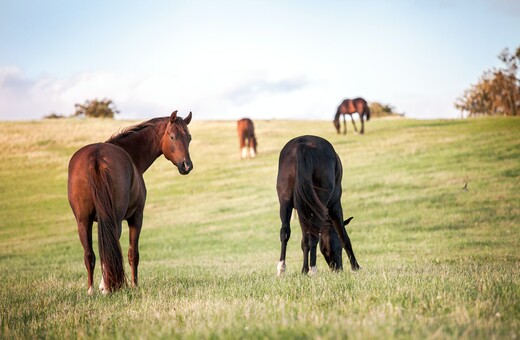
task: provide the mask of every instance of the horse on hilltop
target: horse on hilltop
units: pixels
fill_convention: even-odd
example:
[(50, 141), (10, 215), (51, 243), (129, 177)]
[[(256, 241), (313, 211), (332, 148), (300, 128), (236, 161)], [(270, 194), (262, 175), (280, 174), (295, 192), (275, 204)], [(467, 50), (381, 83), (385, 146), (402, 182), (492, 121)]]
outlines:
[(240, 156), (242, 159), (248, 157), (255, 158), (257, 151), (257, 141), (255, 135), (254, 129), (254, 125), (251, 119), (247, 118), (244, 118), (237, 121), (237, 129), (239, 141), (240, 152), (241, 152)]
[(181, 175), (188, 175), (193, 168), (189, 152), (190, 135), (188, 125), (192, 118), (192, 112), (184, 120), (174, 111), (169, 117), (155, 118), (128, 128), (104, 142), (87, 145), (78, 150), (70, 159), (68, 173), (68, 199), (77, 222), (78, 234), (84, 250), (84, 261), (88, 275), (88, 293), (93, 294), (93, 275), (96, 259), (92, 245), (92, 229), (94, 220), (98, 225), (98, 243), (102, 275), (102, 279), (99, 287), (102, 292), (111, 292), (119, 289), (126, 284), (126, 277), (124, 272), (123, 257), (119, 241), (122, 231), (122, 220), (128, 221), (130, 243), (128, 258), (132, 273), (132, 286), (138, 286), (138, 264), (139, 260), (138, 241), (142, 226), (146, 192), (143, 174), (158, 157), (162, 154), (177, 167)]
[[(360, 268), (353, 251), (345, 226), (350, 220), (344, 221), (341, 200), (342, 190), (341, 183), (343, 171), (340, 159), (329, 142), (323, 138), (308, 135), (291, 139), (280, 152), (277, 182), (277, 190), (280, 206), (280, 217), (282, 224), (280, 231), (281, 251), (280, 259), (277, 268), (277, 272), (279, 276), (285, 272), (286, 266), (285, 262), (287, 245), (291, 233), (290, 224), (291, 213), (294, 207), (297, 211), (303, 236), (302, 243), (302, 249), (304, 253), (304, 266), (302, 271), (307, 272), (306, 259), (310, 251), (310, 259), (311, 273), (316, 271), (316, 244), (320, 234), (324, 237), (331, 237), (330, 230), (334, 228), (349, 259), (353, 271)], [(324, 255), (329, 267), (335, 270), (341, 270), (341, 250), (335, 252), (335, 248), (332, 244), (330, 252)], [(330, 241), (324, 242), (324, 246), (331, 245)]]
[(340, 115), (343, 115), (344, 130), (344, 134), (347, 134), (346, 117), (347, 114), (350, 115), (351, 120), (356, 133), (357, 129), (353, 116), (353, 114), (357, 112), (360, 118), (361, 124), (361, 128), (360, 133), (364, 135), (364, 118), (365, 116), (367, 121), (370, 120), (370, 110), (368, 105), (365, 99), (361, 98), (356, 98), (354, 99), (346, 99), (339, 105), (336, 113), (333, 122), (338, 134), (340, 133)]

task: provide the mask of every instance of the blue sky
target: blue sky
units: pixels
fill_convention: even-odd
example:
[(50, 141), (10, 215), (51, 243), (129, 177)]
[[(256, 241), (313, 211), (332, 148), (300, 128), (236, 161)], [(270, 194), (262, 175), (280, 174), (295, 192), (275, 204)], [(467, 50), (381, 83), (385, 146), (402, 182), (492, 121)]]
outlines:
[(520, 2), (511, 0), (489, 1), (480, 0), (314, 1), (128, 1), (0, 0), (0, 120), (38, 119), (51, 112), (71, 115), (75, 104), (94, 98), (112, 98), (121, 112), (121, 118), (142, 119), (169, 114), (174, 108), (186, 113), (191, 110), (198, 119), (236, 119), (246, 116), (256, 119), (331, 119), (343, 98), (360, 96), (394, 106), (411, 118), (454, 118), (460, 116), (453, 106), (454, 99), (479, 78), (485, 70), (501, 65), (496, 56), (506, 47), (513, 50), (520, 45)]

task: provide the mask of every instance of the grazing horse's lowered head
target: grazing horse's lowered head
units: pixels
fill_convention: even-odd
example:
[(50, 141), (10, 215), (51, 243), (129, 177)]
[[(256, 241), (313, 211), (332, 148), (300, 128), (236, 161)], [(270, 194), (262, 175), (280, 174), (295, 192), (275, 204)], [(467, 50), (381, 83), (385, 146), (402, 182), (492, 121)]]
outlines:
[[(326, 261), (330, 269), (335, 271), (343, 269), (342, 256), (342, 245), (338, 235), (334, 228), (331, 227), (321, 231), (319, 237), (319, 242), (320, 250)], [(304, 249), (304, 265), (302, 269), (302, 273), (307, 273), (310, 275), (317, 273), (317, 267), (310, 267), (306, 266), (308, 260), (308, 256), (306, 255)], [(354, 217), (350, 217), (342, 223), (345, 228)], [(311, 254), (317, 252), (310, 249)], [(303, 248), (303, 241), (302, 246)]]

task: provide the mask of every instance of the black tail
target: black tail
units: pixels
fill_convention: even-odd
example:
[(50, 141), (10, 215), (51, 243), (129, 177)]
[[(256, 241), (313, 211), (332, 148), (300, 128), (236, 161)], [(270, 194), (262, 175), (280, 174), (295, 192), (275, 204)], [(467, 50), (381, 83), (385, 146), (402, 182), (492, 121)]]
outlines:
[(368, 122), (370, 119), (370, 114), (371, 114), (368, 104), (365, 109), (365, 112), (367, 119)]
[(99, 160), (99, 157), (94, 157), (89, 164), (89, 180), (94, 200), (98, 224), (98, 240), (102, 274), (107, 289), (110, 293), (120, 288), (126, 283), (126, 279), (124, 271), (123, 258), (120, 246), (118, 233), (119, 225), (113, 203), (112, 186), (112, 182), (106, 164)]
[(318, 151), (313, 147), (305, 144), (299, 144), (297, 148), (294, 196), (294, 202), (300, 221), (310, 228), (309, 232), (314, 235), (318, 235), (321, 227), (328, 223), (328, 214), (327, 209), (316, 194), (316, 190), (321, 190), (314, 186), (312, 179), (313, 171), (315, 167), (313, 153)]

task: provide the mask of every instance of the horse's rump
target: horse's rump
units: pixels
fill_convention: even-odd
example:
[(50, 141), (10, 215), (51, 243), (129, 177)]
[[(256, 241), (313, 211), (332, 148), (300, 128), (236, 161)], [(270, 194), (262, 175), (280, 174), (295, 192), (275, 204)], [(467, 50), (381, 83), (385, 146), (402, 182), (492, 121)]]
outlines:
[(319, 154), (322, 150), (318, 149), (316, 145), (306, 142), (302, 142), (297, 145), (296, 152), (296, 167), (294, 193), (294, 203), (295, 207), (298, 212), (300, 221), (308, 226), (311, 234), (316, 235), (320, 232), (320, 228), (329, 223), (328, 213), (327, 208), (318, 195), (317, 191), (326, 189), (320, 187), (313, 179), (314, 174), (317, 169), (317, 161)]

